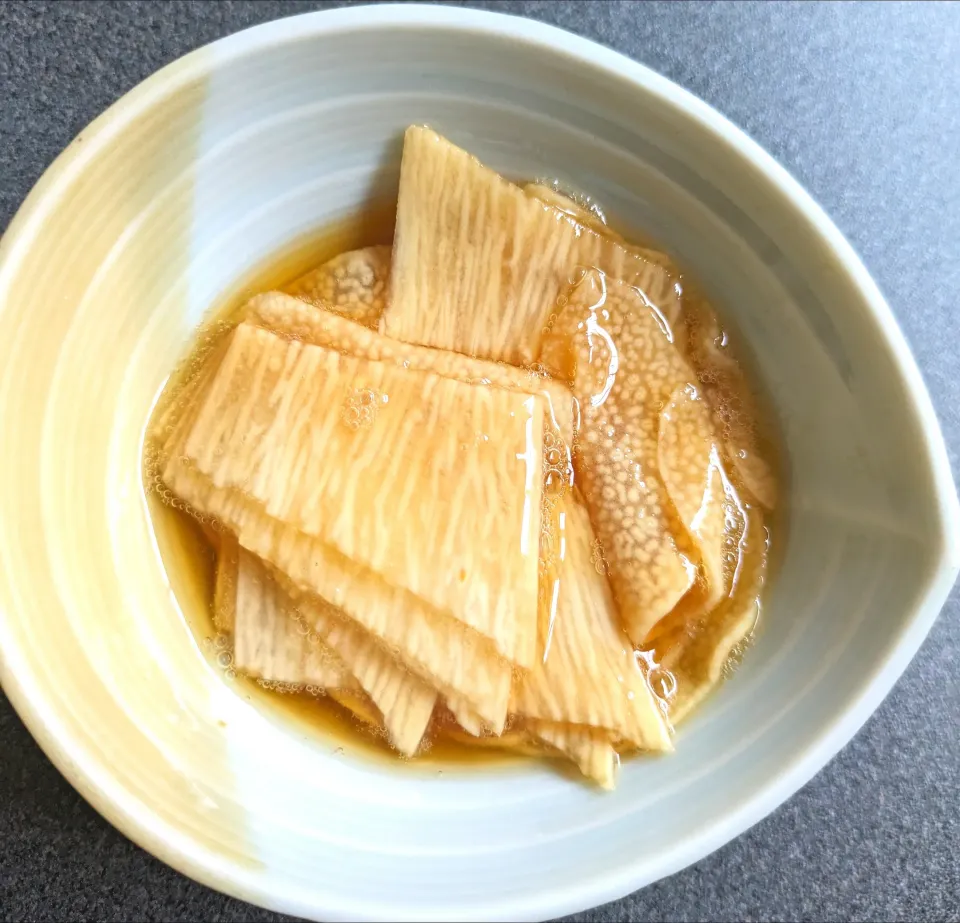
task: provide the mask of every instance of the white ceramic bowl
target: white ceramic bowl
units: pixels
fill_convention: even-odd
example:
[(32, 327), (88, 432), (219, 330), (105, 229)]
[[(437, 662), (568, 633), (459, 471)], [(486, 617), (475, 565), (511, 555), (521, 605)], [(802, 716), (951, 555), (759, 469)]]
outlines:
[[(541, 919), (611, 900), (699, 859), (768, 813), (819, 769), (875, 709), (922, 641), (957, 574), (958, 509), (942, 441), (926, 391), (887, 305), (850, 247), (806, 193), (758, 147), (703, 103), (627, 58), (545, 25), (482, 13), (425, 7), (378, 7), (300, 16), (253, 29), (199, 50), (147, 80), (81, 133), (38, 184), (6, 233), (0, 252), (0, 635), (3, 687), (47, 754), (84, 796), (131, 838), (189, 876), (241, 898), (293, 914), (326, 919)], [(666, 244), (712, 291), (749, 344), (782, 423), (790, 464), (790, 518), (779, 575), (767, 596), (764, 631), (737, 674), (682, 730), (674, 757), (629, 762), (615, 794), (602, 795), (542, 768), (508, 768), (485, 774), (392, 769), (292, 731), (237, 696), (205, 661), (165, 583), (140, 492), (139, 445), (150, 404), (208, 306), (252, 266), (309, 230), (396, 186), (400, 131), (411, 122), (429, 122), (508, 174), (559, 176), (592, 193), (623, 219)]]

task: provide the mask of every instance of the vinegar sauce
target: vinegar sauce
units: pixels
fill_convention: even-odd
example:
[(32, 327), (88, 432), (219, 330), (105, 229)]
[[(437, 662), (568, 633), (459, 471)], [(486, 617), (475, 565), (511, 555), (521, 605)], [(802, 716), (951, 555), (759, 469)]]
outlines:
[[(171, 375), (155, 410), (151, 431), (161, 436), (145, 445), (145, 495), (167, 577), (204, 654), (232, 688), (255, 706), (332, 749), (396, 760), (369, 688), (348, 676), (341, 688), (245, 675), (231, 629), (219, 616), (224, 584), (224, 542), (237, 546), (230, 522), (187, 501), (169, 482), (162, 443), (185, 413), (201, 369), (216, 366), (213, 357), (237, 347), (234, 333), (257, 293), (292, 292), (297, 299), (264, 301), (251, 342), (265, 342), (294, 364), (321, 355), (323, 337), (348, 336), (325, 360), (330, 369), (348, 367), (401, 384), (420, 374), (430, 394), (460, 401), (473, 394), (477, 408), (527, 405), (508, 398), (510, 388), (544, 388), (544, 423), (530, 423), (537, 447), (516, 453), (535, 483), (536, 510), (523, 500), (523, 520), (540, 515), (536, 603), (537, 664), (508, 668), (511, 712), (500, 729), (443, 685), (456, 673), (424, 660), (431, 682), (440, 682), (432, 718), (412, 763), (435, 771), (462, 763), (486, 767), (533, 756), (565, 756), (605, 788), (614, 783), (602, 754), (670, 748), (667, 735), (734, 669), (755, 633), (778, 513), (774, 513), (777, 463), (775, 436), (716, 312), (685, 274), (682, 310), (659, 310), (639, 288), (584, 265), (544, 321), (540, 358), (524, 373), (503, 359), (466, 373), (468, 359), (384, 340), (392, 325), (369, 314), (372, 269), (350, 257), (322, 289), (311, 288), (311, 270), (347, 253), (373, 247), (368, 259), (388, 259), (396, 228), (410, 239), (410, 217), (399, 220), (394, 203), (378, 203), (292, 245), (255, 269), (213, 308), (187, 359)], [(403, 584), (407, 579), (446, 613), (474, 583), (482, 558), (464, 558), (466, 566), (429, 562), (441, 584), (415, 583), (423, 577), (364, 544), (346, 557)], [(290, 595), (291, 630), (321, 651), (329, 640), (320, 611), (301, 579), (272, 560), (266, 538), (250, 551), (266, 555), (262, 579)], [(538, 183), (525, 192), (544, 209), (611, 239), (629, 260), (651, 259), (606, 227), (602, 210), (588, 199), (566, 199), (555, 184)], [(606, 644), (607, 675), (582, 678), (599, 696), (595, 726), (583, 721), (561, 722), (542, 715), (593, 715), (563, 700), (581, 698), (579, 657), (592, 644)], [(392, 385), (382, 392), (362, 385), (344, 405), (339, 423), (351, 432), (380, 426), (378, 413), (400, 394)], [(305, 303), (326, 312), (334, 288), (344, 293), (340, 307), (357, 327), (315, 326)], [(473, 477), (472, 458), (483, 459), (494, 427), (463, 443), (465, 467), (449, 466), (443, 478)], [(615, 699), (621, 686), (624, 701), (649, 696), (654, 711), (639, 723)], [(516, 549), (495, 545), (483, 551), (493, 574)], [(381, 469), (396, 478), (401, 505), (407, 471), (380, 458)], [(482, 514), (450, 561), (468, 552), (485, 521)], [(481, 363), (502, 347), (494, 337), (472, 358)], [(488, 664), (512, 654), (494, 635)], [(701, 483), (703, 458), (711, 459), (705, 486), (690, 494), (685, 485)], [(389, 291), (382, 279), (375, 290), (377, 315)], [(407, 319), (396, 326), (407, 338), (420, 321)], [(539, 686), (528, 678), (531, 671), (556, 675)], [(572, 634), (566, 621), (575, 610), (582, 623)], [(576, 588), (563, 582), (579, 566)], [(436, 430), (440, 446), (451, 423)], [(573, 394), (572, 414), (560, 405)], [(353, 345), (369, 358), (355, 362)], [(332, 528), (329, 507), (320, 526)], [(531, 210), (525, 198), (510, 207)], [(395, 418), (404, 426), (411, 409)], [(448, 492), (450, 480), (434, 482)]]

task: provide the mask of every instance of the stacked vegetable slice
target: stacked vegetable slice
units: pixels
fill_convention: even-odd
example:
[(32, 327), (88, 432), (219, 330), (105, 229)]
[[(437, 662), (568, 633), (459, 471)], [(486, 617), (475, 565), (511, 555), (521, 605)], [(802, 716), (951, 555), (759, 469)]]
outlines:
[(729, 475), (717, 407), (702, 400), (698, 370), (717, 362), (704, 338), (704, 308), (695, 332), (696, 362), (684, 353), (673, 334), (684, 310), (676, 270), (657, 254), (627, 245), (592, 215), (547, 187), (514, 186), (432, 131), (412, 127), (406, 134), (394, 246), (342, 254), (280, 292), (257, 295), (221, 344), (192, 364), (193, 374), (155, 426), (165, 484), (185, 505), (221, 529), (216, 608), (218, 626), (233, 636), (235, 668), (263, 682), (321, 689), (351, 703), (384, 731), (397, 752), (411, 757), (436, 723), (455, 721), (463, 738), (565, 756), (604, 788), (614, 786), (620, 752), (671, 749), (669, 697), (655, 695), (648, 674), (651, 657), (635, 649), (656, 644), (682, 681), (683, 696), (673, 695), (673, 717), (693, 706), (716, 680), (730, 651), (752, 628), (765, 555), (753, 553), (746, 590), (730, 562), (731, 543), (765, 549), (765, 529), (737, 485), (751, 476), (768, 499), (772, 477), (755, 451), (742, 474)]

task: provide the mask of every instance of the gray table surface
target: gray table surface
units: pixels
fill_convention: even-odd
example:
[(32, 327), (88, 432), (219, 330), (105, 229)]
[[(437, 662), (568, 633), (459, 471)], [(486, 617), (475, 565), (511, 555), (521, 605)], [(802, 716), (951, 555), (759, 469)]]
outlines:
[[(757, 139), (810, 190), (856, 247), (888, 297), (917, 355), (942, 420), (956, 475), (960, 450), (960, 323), (955, 319), (960, 285), (960, 4), (738, 4), (508, 2), (475, 4), (543, 19), (600, 41), (638, 59), (702, 97)], [(960, 594), (956, 590), (926, 643), (889, 698), (846, 749), (787, 804), (735, 841), (689, 869), (611, 905), (578, 915), (577, 920), (960, 919)], [(335, 4), (222, 2), (218, 3), (29, 3), (0, 5), (0, 222), (4, 229), (24, 197), (54, 157), (89, 121), (146, 76), (191, 49), (242, 28), (283, 15)], [(172, 871), (124, 838), (89, 807), (43, 756), (4, 697), (0, 698), (0, 915), (7, 920), (274, 920), (283, 918), (212, 892)]]

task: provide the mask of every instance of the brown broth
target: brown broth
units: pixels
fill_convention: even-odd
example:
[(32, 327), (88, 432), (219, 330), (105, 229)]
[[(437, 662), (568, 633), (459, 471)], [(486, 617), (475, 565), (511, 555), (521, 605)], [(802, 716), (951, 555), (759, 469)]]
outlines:
[[(335, 749), (374, 759), (387, 759), (435, 772), (445, 767), (488, 767), (514, 764), (524, 759), (522, 755), (492, 746), (462, 743), (448, 736), (441, 724), (430, 729), (421, 755), (411, 762), (398, 760), (394, 751), (368, 726), (353, 713), (328, 695), (314, 696), (301, 691), (281, 692), (264, 688), (260, 683), (240, 675), (227, 676), (235, 691), (272, 718), (281, 721), (312, 740)], [(240, 310), (255, 293), (283, 289), (313, 268), (343, 252), (377, 244), (390, 244), (393, 236), (395, 204), (374, 204), (360, 213), (334, 223), (299, 240), (262, 262), (230, 289), (209, 312), (207, 323), (197, 336), (197, 343), (211, 343), (237, 323)], [(151, 489), (144, 490), (158, 546), (171, 587), (192, 630), (211, 663), (220, 667), (217, 632), (212, 619), (217, 557), (210, 535), (187, 511), (169, 505)], [(191, 371), (186, 361), (170, 376), (158, 406), (173, 399)], [(771, 428), (765, 427), (760, 435), (773, 460), (779, 461)], [(776, 523), (778, 532), (782, 511), (765, 520)], [(563, 769), (577, 776), (575, 767), (561, 761)], [(738, 649), (731, 658), (731, 666), (743, 652)], [(663, 647), (657, 647), (658, 660)]]
[[(352, 712), (329, 696), (314, 696), (304, 692), (282, 693), (265, 688), (256, 681), (238, 674), (228, 678), (236, 692), (271, 717), (282, 722), (312, 740), (362, 757), (399, 762), (433, 772), (446, 767), (477, 766), (485, 768), (514, 764), (523, 760), (519, 755), (490, 746), (469, 745), (450, 738), (440, 729), (432, 729), (415, 761), (399, 761), (395, 752)], [(396, 204), (374, 204), (359, 214), (340, 220), (300, 239), (263, 261), (223, 295), (210, 311), (203, 329), (197, 333), (197, 342), (220, 337), (220, 331), (236, 325), (240, 310), (255, 293), (283, 289), (309, 270), (343, 252), (392, 241)], [(145, 490), (146, 502), (168, 581), (190, 627), (211, 663), (226, 673), (217, 660), (217, 633), (212, 616), (218, 554), (204, 528), (185, 510), (172, 507), (151, 490)], [(187, 371), (182, 365), (171, 374), (158, 405), (176, 396)]]

